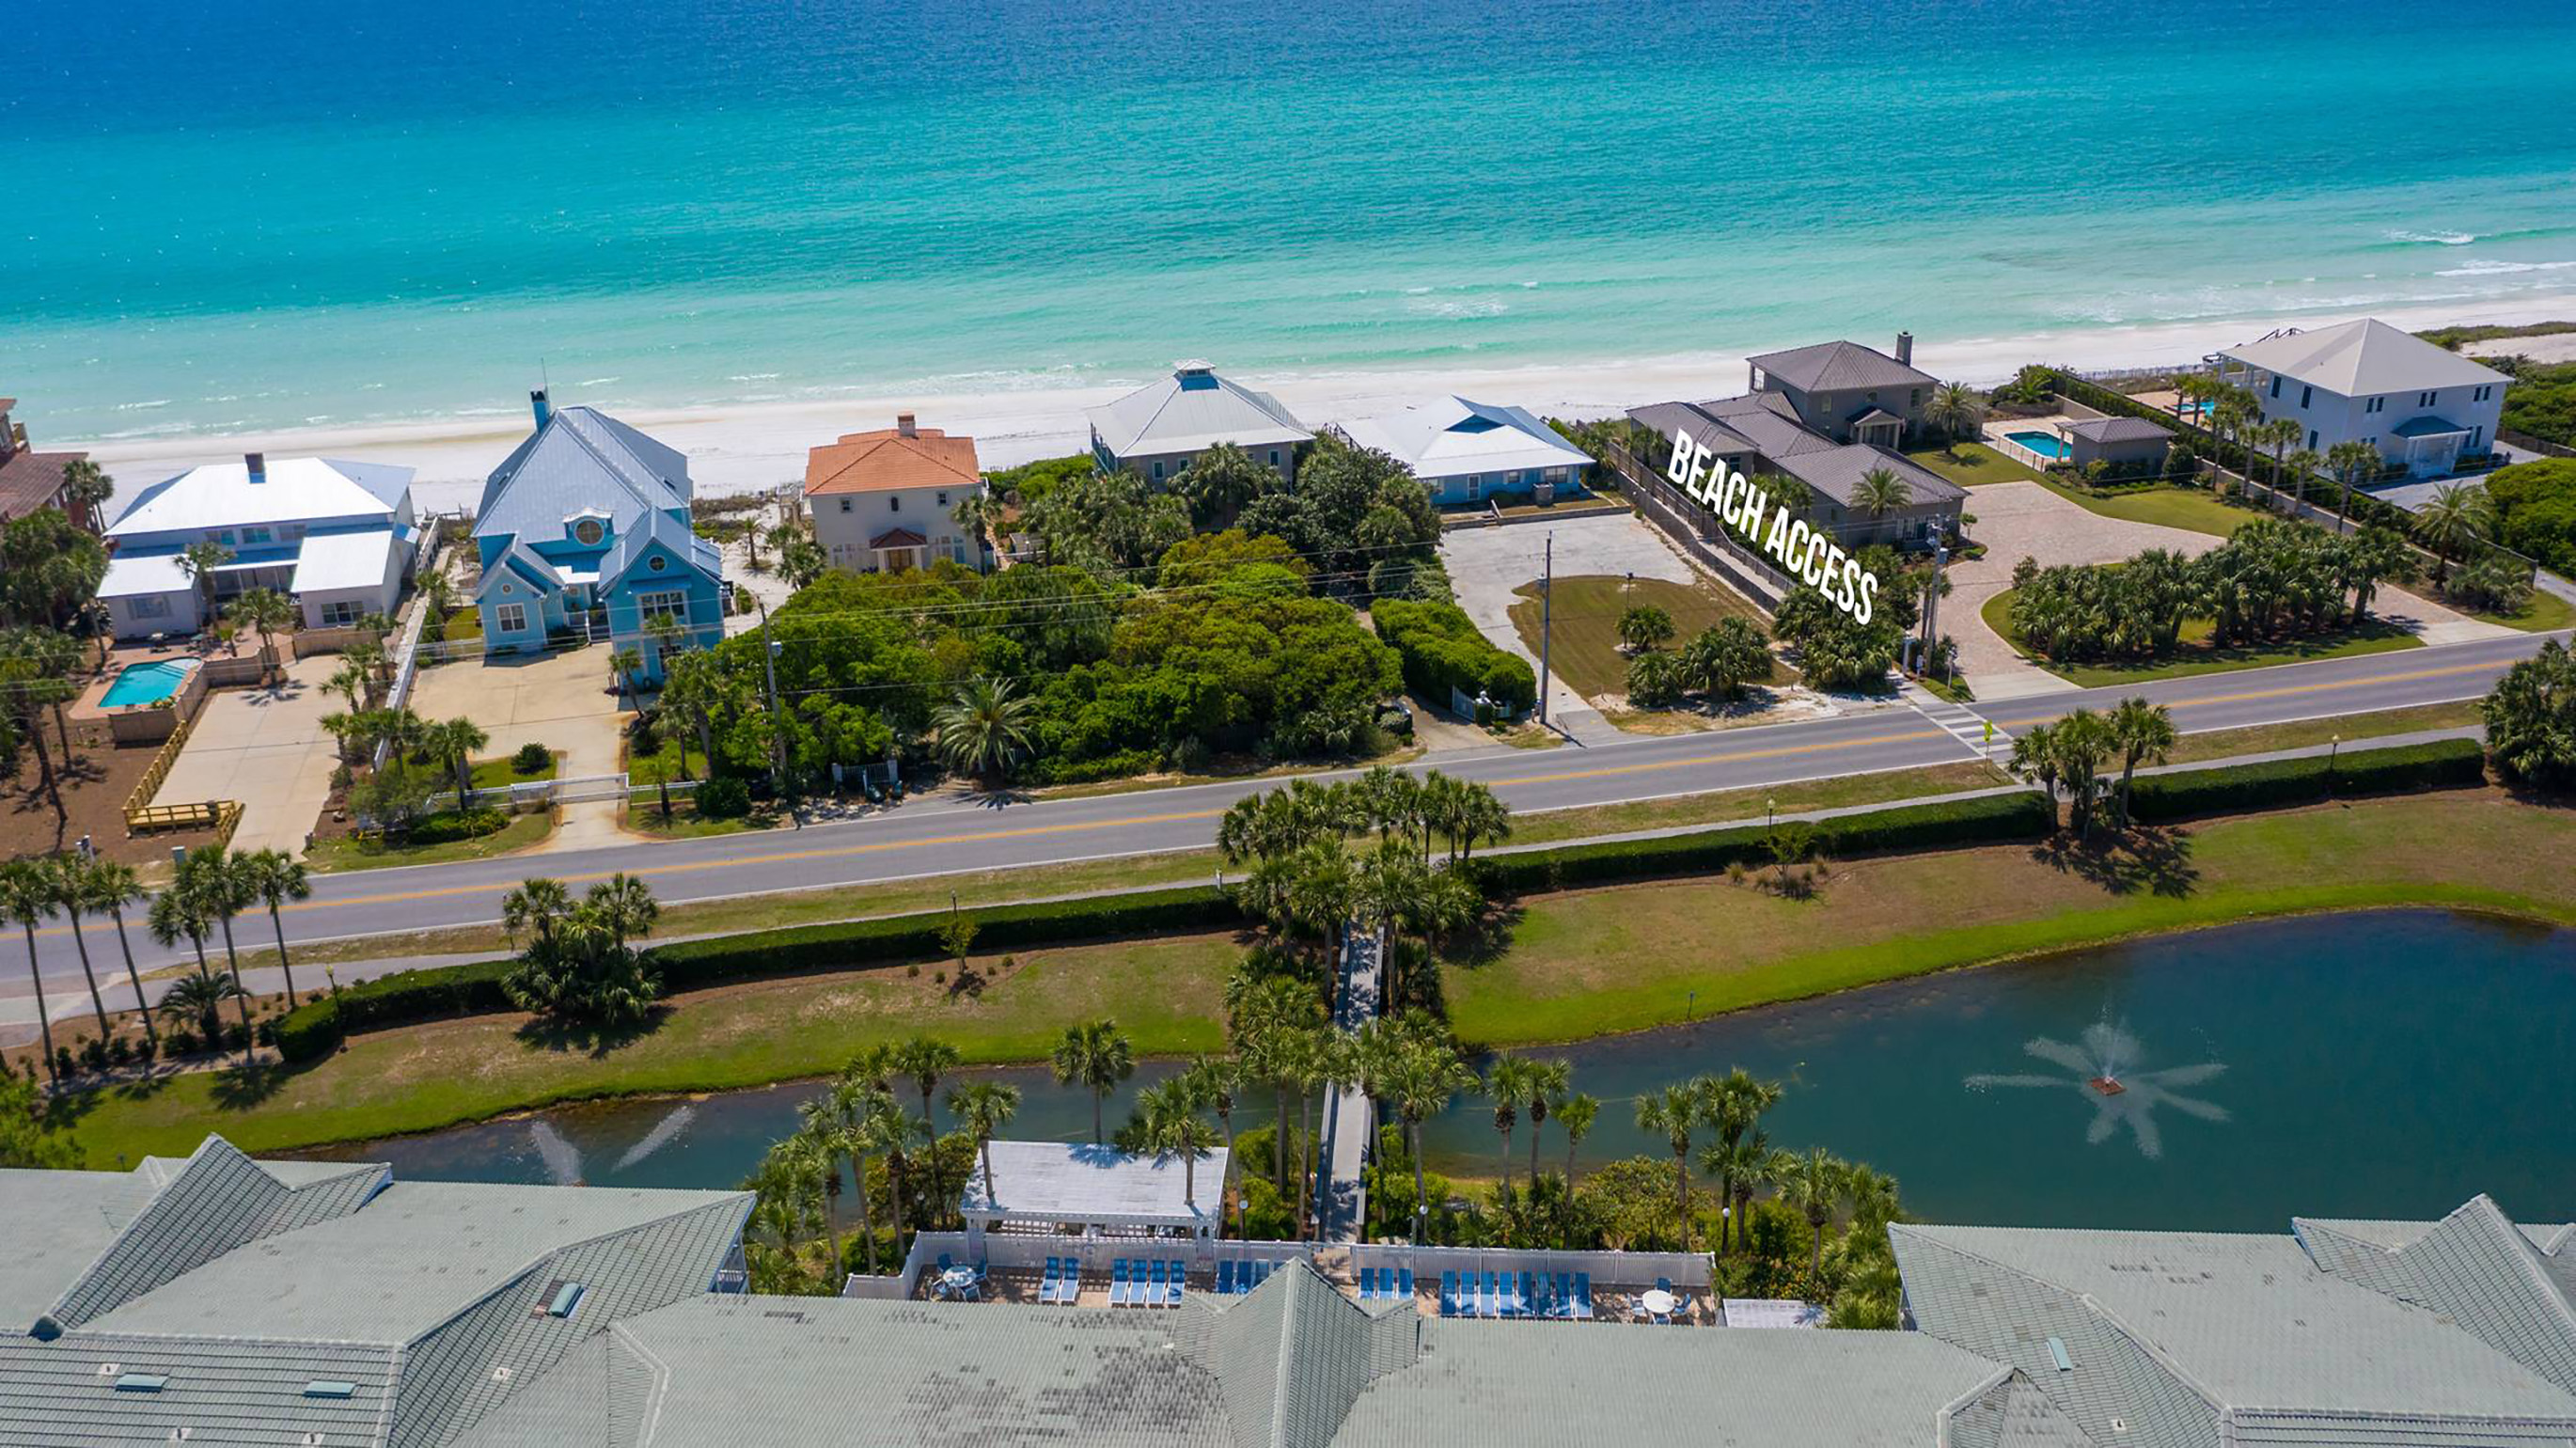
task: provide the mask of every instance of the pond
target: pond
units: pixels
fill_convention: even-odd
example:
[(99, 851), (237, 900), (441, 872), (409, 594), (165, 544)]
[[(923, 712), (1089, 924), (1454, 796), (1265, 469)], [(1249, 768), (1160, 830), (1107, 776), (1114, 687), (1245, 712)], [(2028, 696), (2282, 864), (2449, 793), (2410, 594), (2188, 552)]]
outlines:
[[(1909, 1210), (1930, 1221), (2282, 1231), (2291, 1216), (2437, 1216), (2483, 1190), (2523, 1221), (2576, 1216), (2576, 1150), (2560, 1082), (2576, 1039), (2576, 934), (2440, 912), (2383, 912), (2252, 924), (1923, 979), (1542, 1052), (1572, 1061), (1578, 1087), (1604, 1100), (1582, 1162), (1668, 1149), (1634, 1129), (1633, 1097), (1669, 1082), (1740, 1065), (1787, 1088), (1764, 1126), (1779, 1146), (1821, 1145), (1896, 1175)], [(334, 1156), (392, 1161), (400, 1177), (705, 1187), (735, 1186), (820, 1086), (801, 1083), (694, 1100), (606, 1103), (333, 1151)], [(1042, 1067), (986, 1073), (1025, 1092), (1013, 1136), (1088, 1138), (1090, 1098), (1056, 1086)], [(1490, 1176), (1501, 1147), (1484, 1102), (1466, 1098), (1429, 1130), (1433, 1166)], [(1136, 1089), (1170, 1073), (1173, 1063), (1147, 1062), (1108, 1108), (1114, 1126)], [(1549, 1125), (1541, 1160), (1561, 1165), (1564, 1138)], [(1238, 1113), (1239, 1127), (1263, 1119), (1265, 1101)], [(1513, 1155), (1527, 1160), (1526, 1122)]]

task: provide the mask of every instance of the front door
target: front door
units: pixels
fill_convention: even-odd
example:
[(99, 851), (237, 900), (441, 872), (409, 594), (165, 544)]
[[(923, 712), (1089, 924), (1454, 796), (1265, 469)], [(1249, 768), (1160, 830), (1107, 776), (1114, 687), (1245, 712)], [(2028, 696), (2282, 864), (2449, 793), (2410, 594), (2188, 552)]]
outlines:
[(917, 568), (917, 549), (907, 548), (880, 549), (883, 570), (890, 572), (908, 571)]

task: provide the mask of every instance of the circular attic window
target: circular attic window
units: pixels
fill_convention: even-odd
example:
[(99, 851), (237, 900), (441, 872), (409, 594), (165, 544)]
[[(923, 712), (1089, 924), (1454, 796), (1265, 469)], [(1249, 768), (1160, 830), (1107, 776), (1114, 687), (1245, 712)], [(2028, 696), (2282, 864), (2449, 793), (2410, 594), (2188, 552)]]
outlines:
[(666, 557), (656, 554), (648, 559), (647, 568), (652, 572), (659, 573), (665, 570), (667, 563)]
[(603, 540), (605, 531), (603, 524), (596, 518), (585, 518), (575, 523), (574, 532), (575, 539), (584, 546), (596, 546)]

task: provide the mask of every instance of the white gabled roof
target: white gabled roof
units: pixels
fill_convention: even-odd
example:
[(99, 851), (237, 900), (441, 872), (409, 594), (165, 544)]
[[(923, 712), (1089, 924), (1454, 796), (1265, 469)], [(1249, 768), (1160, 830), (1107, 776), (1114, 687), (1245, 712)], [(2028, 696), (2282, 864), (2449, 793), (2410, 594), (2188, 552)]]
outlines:
[(1206, 362), (1187, 361), (1176, 364), (1173, 373), (1087, 414), (1092, 429), (1109, 452), (1120, 457), (1196, 452), (1225, 441), (1244, 447), (1291, 445), (1311, 441), (1313, 435), (1276, 398), (1219, 376)]
[(1352, 423), (1346, 431), (1354, 443), (1393, 455), (1423, 479), (1538, 468), (1583, 467), (1593, 460), (1524, 408), (1479, 403), (1454, 396), (1433, 403)]
[(2252, 367), (2349, 397), (2508, 382), (2506, 375), (2380, 321), (2368, 318), (2317, 330), (2284, 332), (2222, 351), (2222, 355)]
[(391, 556), (398, 538), (391, 528), (368, 528), (310, 533), (303, 539), (290, 588), (296, 595), (314, 591), (380, 588), (393, 570)]
[(99, 598), (154, 596), (185, 592), (195, 587), (194, 581), (181, 563), (181, 554), (176, 551), (137, 551), (120, 550), (110, 555), (109, 564), (97, 591)]
[(413, 469), (306, 457), (268, 460), (262, 483), (251, 483), (245, 461), (203, 465), (146, 489), (106, 531), (110, 538), (330, 519), (391, 518), (409, 486)]

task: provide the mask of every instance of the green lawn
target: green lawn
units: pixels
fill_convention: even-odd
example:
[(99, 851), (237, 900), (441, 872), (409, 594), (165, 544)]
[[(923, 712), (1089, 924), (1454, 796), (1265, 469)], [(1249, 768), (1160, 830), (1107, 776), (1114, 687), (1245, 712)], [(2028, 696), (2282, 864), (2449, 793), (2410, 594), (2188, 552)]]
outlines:
[[(1460, 1034), (1481, 1045), (1560, 1041), (1675, 1022), (1694, 991), (1701, 1015), (1997, 959), (2290, 912), (2444, 904), (2576, 924), (2576, 879), (2562, 865), (2576, 850), (2576, 816), (2484, 790), (2354, 802), (2200, 824), (2156, 838), (2166, 847), (2144, 858), (2118, 850), (2079, 859), (2020, 845), (1833, 863), (1816, 899), (1793, 901), (1718, 876), (1601, 889), (1527, 899), (1499, 957), (1447, 966), (1446, 993)], [(627, 1093), (707, 1091), (829, 1073), (860, 1046), (925, 1031), (954, 1043), (973, 1063), (1038, 1060), (1067, 1023), (1106, 1014), (1130, 1034), (1140, 1055), (1217, 1049), (1223, 980), (1243, 948), (1233, 935), (1199, 935), (1020, 953), (1012, 970), (981, 958), (981, 994), (956, 993), (932, 965), (744, 983), (681, 997), (654, 1030), (610, 1043), (537, 1038), (516, 1015), (472, 1017), (359, 1036), (330, 1060), (246, 1091), (230, 1074), (198, 1073), (80, 1096), (66, 1106), (93, 1161), (188, 1151), (211, 1130), (254, 1152), (423, 1130), (570, 1099)]]
[(1936, 447), (1905, 453), (1908, 459), (1964, 487), (1973, 488), (1988, 484), (2016, 481), (2044, 482), (2039, 473), (1983, 443), (1964, 442), (1949, 450)]
[(441, 636), (444, 641), (456, 642), (482, 638), (482, 630), (478, 608), (468, 607), (452, 612), (443, 623), (441, 629)]
[(510, 814), (498, 829), (475, 835), (459, 835), (454, 812), (430, 816), (401, 841), (389, 842), (372, 835), (353, 835), (319, 842), (305, 855), (308, 866), (317, 872), (341, 872), (404, 865), (432, 864), (484, 858), (511, 853), (542, 841), (552, 830), (551, 813)]
[(2168, 763), (2185, 763), (2327, 744), (2338, 738), (2347, 743), (2419, 731), (2482, 724), (2483, 716), (2476, 700), (2305, 720), (2291, 723), (2202, 732), (2181, 736), (2168, 758)]
[(556, 777), (559, 761), (558, 757), (550, 755), (547, 764), (537, 773), (523, 774), (516, 771), (510, 755), (475, 761), (472, 770), (473, 785), (478, 790), (498, 790), (513, 784), (550, 780)]
[(2517, 614), (2474, 612), (2469, 616), (2526, 632), (2552, 632), (2576, 626), (2576, 606), (2552, 593), (2535, 589), (2528, 604)]
[[(1666, 648), (1677, 648), (1722, 618), (1735, 615), (1763, 625), (1762, 615), (1749, 601), (1712, 585), (1690, 585), (1655, 579), (1624, 580), (1607, 574), (1555, 578), (1549, 661), (1552, 672), (1586, 697), (1625, 693), (1629, 657), (1619, 651), (1618, 622), (1628, 608), (1652, 605), (1665, 609), (1675, 622), (1676, 636)], [(1509, 611), (1517, 631), (1533, 657), (1540, 653), (1542, 603), (1534, 583), (1518, 591), (1521, 599)], [(1771, 677), (1776, 682), (1794, 678), (1794, 672), (1775, 659)]]
[(2009, 626), (2010, 602), (2015, 591), (2008, 588), (1989, 599), (1979, 612), (1986, 625), (2035, 665), (2088, 689), (2330, 658), (2366, 655), (2422, 647), (2422, 641), (2412, 634), (2375, 620), (2356, 628), (2281, 643), (2220, 648), (2209, 644), (2210, 626), (2207, 620), (2192, 620), (2183, 627), (2181, 646), (2173, 656), (2135, 664), (2100, 663), (2061, 664), (2036, 656)]

